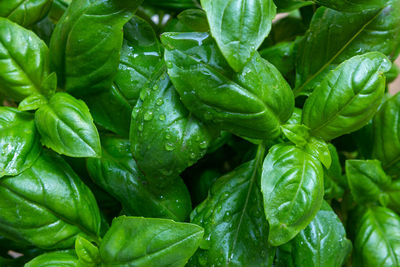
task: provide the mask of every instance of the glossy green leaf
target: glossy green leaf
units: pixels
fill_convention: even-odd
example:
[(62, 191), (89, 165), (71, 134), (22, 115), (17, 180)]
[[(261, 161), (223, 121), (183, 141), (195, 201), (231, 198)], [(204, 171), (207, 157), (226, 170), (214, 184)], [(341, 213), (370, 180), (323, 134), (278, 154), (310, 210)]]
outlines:
[(22, 111), (26, 111), (35, 110), (44, 105), (48, 103), (48, 101), (46, 97), (40, 94), (32, 94), (20, 102), (18, 106), (18, 110)]
[(371, 10), (376, 9), (383, 8), (390, 1), (384, 0), (314, 0), (315, 2), (319, 4), (336, 10), (348, 12), (358, 12), (373, 9)]
[(273, 18), (275, 17), (276, 9), (274, 2), (271, 0), (232, 0), (228, 1), (222, 0), (201, 0), (202, 7), (206, 11), (211, 33), (229, 64), (237, 72), (241, 71), (270, 32)]
[(383, 98), (385, 87), (385, 77), (383, 73), (389, 70), (391, 65), (390, 61), (382, 54), (377, 52), (372, 52), (360, 56), (356, 56), (344, 62), (328, 74), (306, 101), (304, 105), (302, 119), (303, 123), (311, 129), (311, 134), (322, 138), (325, 140), (330, 140), (342, 135), (352, 132), (359, 129), (367, 123), (373, 116), (377, 110)]
[(204, 233), (203, 229), (197, 225), (184, 223), (177, 223), (173, 221), (164, 219), (154, 219), (122, 216), (114, 219), (111, 227), (103, 239), (100, 249), (100, 253), (102, 260), (102, 266), (170, 266), (183, 267), (199, 246)]
[(285, 137), (294, 144), (301, 147), (305, 147), (307, 144), (310, 138), (310, 133), (309, 128), (304, 125), (292, 124), (287, 124), (282, 126), (281, 127), (282, 131)]
[(334, 145), (328, 144), (329, 153), (331, 157), (331, 166), (328, 168), (324, 168), (324, 189), (325, 193), (324, 198), (328, 200), (333, 199), (333, 198), (338, 199), (342, 197), (344, 193), (344, 188), (347, 188), (348, 186), (346, 177), (342, 173), (342, 168), (338, 153)]
[(257, 159), (239, 166), (234, 170), (218, 179), (211, 188), (207, 199), (196, 208), (191, 215), (191, 222), (202, 226), (205, 230), (205, 235), (199, 249), (189, 262), (189, 266), (270, 266), (273, 260), (275, 253), (275, 249), (268, 244), (268, 224), (263, 213), (263, 204), (259, 186), (260, 172), (260, 168), (262, 161), (262, 156)]
[(50, 46), (52, 61), (59, 77), (59, 85), (74, 95), (82, 95), (95, 93), (106, 90), (110, 88), (118, 67), (120, 54), (123, 38), (123, 25), (130, 20), (138, 6), (142, 3), (142, 0), (134, 0), (130, 1), (118, 0), (84, 0), (80, 1), (73, 1), (57, 24), (52, 36)]
[(400, 110), (400, 92), (384, 103), (374, 118), (373, 123), (373, 157), (381, 161), (383, 167), (388, 174), (398, 177), (400, 168), (400, 135), (398, 130), (400, 126), (398, 118)]
[(26, 263), (24, 267), (58, 267), (62, 266), (63, 267), (77, 267), (78, 265), (78, 259), (75, 253), (75, 251), (71, 250), (67, 250), (63, 251), (57, 251), (45, 253), (35, 258), (27, 263)]
[(378, 51), (386, 55), (392, 60), (396, 58), (399, 52), (400, 44), (400, 38), (396, 37), (400, 30), (400, 1), (396, 0), (391, 0), (386, 8), (375, 11), (366, 11), (354, 13), (344, 13), (323, 7), (318, 9), (313, 18), (309, 30), (306, 35), (300, 43), (297, 52), (297, 74), (295, 95), (306, 94), (310, 94), (326, 75), (333, 68), (344, 61), (356, 55), (360, 55), (369, 52)]
[(395, 266), (400, 265), (400, 217), (390, 210), (382, 207), (373, 206), (357, 212), (353, 214), (352, 226), (354, 234), (354, 249), (352, 266), (356, 267)]
[(0, 229), (1, 234), (12, 239), (25, 242), (44, 249), (67, 248), (72, 246), (78, 233), (96, 240), (100, 229), (100, 216), (96, 201), (89, 189), (60, 157), (45, 151), (36, 161), (33, 166), (17, 176), (3, 178), (0, 182)]
[(381, 163), (377, 160), (346, 160), (346, 173), (350, 189), (353, 196), (356, 202), (360, 204), (365, 204), (373, 202), (382, 201), (388, 196), (385, 196), (383, 190), (390, 185), (391, 181), (390, 177), (386, 175), (382, 168)]
[(132, 148), (132, 153), (139, 167), (148, 178), (155, 177), (177, 177), (183, 170), (192, 165), (197, 161), (204, 156), (211, 141), (211, 135), (205, 125), (191, 114), (181, 102), (179, 96), (166, 73), (165, 67), (162, 67), (149, 84), (148, 94), (140, 104), (133, 110), (130, 135), (130, 139)]
[(0, 17), (4, 17), (25, 27), (29, 26), (39, 21), (46, 15), (50, 8), (53, 0), (2, 0), (0, 3)]
[(115, 85), (133, 108), (139, 98), (140, 92), (146, 85), (162, 59), (162, 48), (154, 31), (150, 24), (135, 15), (124, 27), (124, 38), (121, 53), (120, 61), (117, 73), (114, 80)]
[(78, 236), (76, 239), (75, 244), (75, 251), (79, 259), (79, 263), (85, 267), (95, 266), (99, 266), (96, 264), (100, 263), (100, 257), (98, 248), (82, 236)]
[(40, 138), (35, 126), (34, 118), (32, 114), (26, 112), (22, 112), (10, 107), (0, 107), (0, 177), (11, 175), (16, 175), (28, 168), (34, 163), (39, 156), (41, 151), (41, 147), (39, 139)]
[(279, 127), (290, 117), (294, 104), (293, 96), (290, 87), (279, 72), (274, 66), (263, 59), (256, 53), (245, 67), (242, 72), (236, 74), (232, 72), (213, 41), (207, 33), (164, 33), (161, 38), (166, 48), (165, 57), (170, 77), (186, 107), (197, 117), (206, 122), (216, 125), (220, 128), (244, 137), (259, 139), (277, 138), (280, 133)]
[(48, 88), (43, 84), (50, 73), (49, 66), (48, 49), (45, 43), (41, 40), (32, 32), (4, 18), (0, 18), (0, 92), (5, 95), (17, 101), (20, 101), (34, 93), (52, 94), (56, 87)]
[(342, 267), (350, 253), (352, 248), (352, 244), (346, 237), (346, 232), (343, 225), (335, 213), (325, 201), (322, 205), (321, 209), (316, 216), (306, 228), (297, 235), (294, 239), (284, 246), (290, 246), (290, 250), (291, 252), (289, 257), (280, 258), (280, 254), (278, 251), (277, 267), (290, 266), (291, 262), (295, 266), (333, 267)]
[(93, 120), (86, 105), (83, 101), (78, 100), (66, 93), (57, 93), (50, 99), (48, 104), (41, 107), (35, 112), (35, 119), (36, 125), (41, 136), (42, 143), (46, 146), (61, 154), (73, 157), (99, 157), (101, 153), (100, 139), (96, 128), (93, 123)]
[(127, 140), (115, 137), (105, 136), (102, 139), (102, 157), (99, 159), (87, 159), (87, 167), (90, 175), (95, 183), (111, 194), (122, 203), (125, 210), (132, 215), (150, 217), (157, 217), (173, 219), (179, 221), (184, 221), (188, 216), (191, 210), (190, 195), (185, 185), (179, 177), (173, 179), (169, 179), (167, 186), (160, 187), (160, 183), (157, 181), (151, 183), (139, 171), (130, 151), (130, 144)]
[(289, 144), (280, 144), (272, 147), (269, 152), (264, 162), (263, 167), (261, 183), (261, 188), (264, 200), (264, 209), (266, 217), (270, 225), (269, 235), (268, 239), (269, 243), (275, 246), (281, 245), (289, 241), (308, 225), (314, 218), (321, 206), (324, 194), (323, 171), (322, 167), (319, 161), (309, 154), (301, 149)]

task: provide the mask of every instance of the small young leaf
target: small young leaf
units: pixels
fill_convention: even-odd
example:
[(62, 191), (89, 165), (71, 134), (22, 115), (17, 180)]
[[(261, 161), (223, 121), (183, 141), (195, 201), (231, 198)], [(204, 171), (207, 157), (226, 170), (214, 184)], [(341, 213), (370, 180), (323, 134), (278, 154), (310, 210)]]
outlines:
[(78, 236), (75, 241), (75, 251), (79, 259), (80, 264), (81, 264), (86, 267), (97, 266), (100, 262), (100, 257), (98, 248), (82, 236)]
[(66, 93), (57, 93), (49, 100), (48, 104), (40, 107), (35, 114), (35, 119), (36, 125), (41, 136), (41, 140), (44, 145), (59, 153), (72, 157), (99, 157), (101, 153), (100, 139), (92, 118), (86, 105), (83, 101), (78, 100)]

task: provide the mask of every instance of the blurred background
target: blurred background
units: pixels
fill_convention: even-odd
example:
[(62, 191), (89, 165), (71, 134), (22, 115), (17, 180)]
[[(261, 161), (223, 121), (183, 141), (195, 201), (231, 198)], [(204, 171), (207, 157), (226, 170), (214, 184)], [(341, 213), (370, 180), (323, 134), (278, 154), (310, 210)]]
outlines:
[[(389, 89), (392, 94), (396, 93), (400, 91), (400, 77), (398, 77), (391, 85), (390, 83)], [(396, 61), (397, 66), (400, 66), (400, 56)]]

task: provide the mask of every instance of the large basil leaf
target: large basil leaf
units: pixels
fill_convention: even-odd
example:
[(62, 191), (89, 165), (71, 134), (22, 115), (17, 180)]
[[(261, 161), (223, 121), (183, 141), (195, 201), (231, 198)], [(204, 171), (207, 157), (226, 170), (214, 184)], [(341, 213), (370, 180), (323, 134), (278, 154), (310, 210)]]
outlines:
[(118, 68), (120, 54), (123, 38), (123, 25), (130, 20), (138, 6), (141, 4), (142, 0), (134, 0), (130, 1), (120, 0), (83, 0), (81, 1), (73, 1), (58, 23), (54, 31), (51, 39), (50, 46), (52, 61), (59, 77), (59, 85), (74, 95), (84, 95), (106, 90), (110, 88), (113, 80)]
[(268, 244), (268, 224), (263, 213), (263, 204), (259, 186), (261, 160), (262, 156), (257, 159), (244, 164), (227, 174), (218, 179), (213, 185), (206, 200), (197, 207), (191, 215), (191, 221), (205, 228), (205, 235), (202, 243), (199, 249), (189, 262), (189, 266), (271, 266), (275, 253), (275, 249)]
[(374, 9), (378, 9), (383, 7), (390, 1), (384, 0), (313, 0), (317, 3), (321, 5), (326, 6), (333, 9), (341, 11), (353, 12), (366, 11), (364, 10)]
[(100, 214), (95, 198), (89, 189), (59, 156), (44, 152), (36, 161), (33, 166), (17, 176), (3, 178), (0, 182), (0, 192), (1, 196), (0, 203), (0, 232), (5, 236), (15, 240), (23, 241), (41, 248), (49, 249), (60, 248), (67, 248), (72, 246), (78, 233), (96, 240), (100, 230)]
[(342, 135), (359, 129), (367, 123), (373, 116), (381, 103), (385, 89), (385, 78), (384, 73), (390, 69), (391, 65), (390, 61), (383, 54), (376, 52), (371, 52), (360, 56), (356, 56), (344, 62), (328, 74), (306, 101), (304, 105), (302, 119), (303, 123), (311, 129), (311, 134), (322, 138), (326, 140), (330, 140)]
[(379, 159), (382, 163), (383, 167), (388, 174), (398, 177), (400, 168), (400, 135), (398, 130), (400, 126), (400, 123), (398, 119), (400, 112), (400, 93), (397, 94), (385, 102), (375, 116), (373, 122), (373, 157)]
[(386, 55), (392, 60), (396, 58), (399, 52), (400, 38), (397, 37), (400, 32), (400, 0), (388, 1), (388, 6), (382, 9), (375, 11), (366, 11), (355, 13), (344, 13), (323, 7), (318, 9), (312, 20), (310, 28), (306, 35), (300, 43), (297, 52), (297, 75), (295, 95), (311, 93), (319, 82), (323, 79), (327, 72), (342, 62), (356, 55), (363, 54), (367, 52), (378, 51)]
[(204, 233), (203, 229), (197, 225), (184, 223), (177, 223), (170, 220), (129, 217), (122, 216), (114, 219), (111, 228), (104, 237), (100, 247), (100, 253), (102, 261), (102, 266), (157, 266), (161, 267), (166, 266), (170, 266), (183, 267), (199, 246)]
[(204, 156), (211, 141), (211, 136), (203, 123), (191, 115), (181, 102), (179, 96), (166, 73), (164, 66), (153, 79), (148, 90), (148, 94), (132, 114), (132, 119), (130, 137), (133, 155), (139, 167), (147, 177), (176, 177), (185, 169)]
[(241, 71), (246, 64), (251, 58), (271, 30), (272, 20), (275, 16), (276, 10), (273, 0), (232, 0), (228, 1), (224, 0), (201, 0), (202, 7), (206, 12), (210, 27), (211, 33), (229, 64), (237, 72)]
[(48, 49), (45, 43), (32, 32), (4, 18), (0, 18), (0, 92), (6, 96), (18, 101), (22, 100), (26, 97), (36, 93), (51, 94), (56, 88), (48, 88), (46, 80), (50, 73), (49, 68)]
[(290, 87), (276, 68), (271, 64), (263, 59), (256, 53), (240, 73), (236, 74), (232, 72), (213, 41), (207, 33), (164, 33), (161, 38), (166, 48), (165, 57), (170, 77), (186, 107), (196, 116), (206, 122), (214, 124), (223, 129), (245, 137), (260, 139), (275, 138), (280, 134), (279, 126), (290, 117), (294, 104), (293, 95)]
[(308, 225), (314, 218), (321, 206), (324, 194), (323, 171), (322, 167), (319, 161), (306, 152), (292, 145), (286, 144), (280, 144), (272, 147), (269, 152), (264, 162), (263, 167), (261, 183), (261, 188), (264, 199), (264, 208), (266, 217), (270, 225), (268, 239), (270, 244), (276, 246), (281, 245), (289, 241)]
[(35, 119), (36, 125), (41, 136), (42, 143), (46, 146), (61, 154), (73, 157), (99, 157), (101, 153), (100, 139), (96, 128), (93, 123), (93, 120), (86, 105), (83, 101), (74, 98), (68, 94), (64, 93), (57, 93), (50, 99), (48, 104), (40, 107), (35, 114)]
[(356, 201), (360, 204), (367, 204), (367, 203), (380, 201), (382, 204), (386, 204), (388, 196), (382, 191), (386, 188), (391, 184), (391, 178), (385, 174), (382, 168), (381, 163), (377, 160), (346, 160), (346, 173), (350, 189), (355, 201)]
[(69, 267), (74, 267), (78, 266), (78, 259), (76, 255), (74, 250), (67, 250), (63, 251), (56, 251), (43, 254), (35, 258), (24, 265), (24, 267), (54, 267), (58, 266)]
[(16, 175), (20, 173), (31, 166), (39, 156), (41, 150), (41, 146), (39, 140), (39, 136), (36, 129), (33, 115), (26, 112), (22, 112), (10, 107), (0, 107), (0, 177), (7, 175)]
[(46, 15), (50, 8), (53, 0), (2, 0), (0, 3), (0, 17), (4, 17), (21, 25), (25, 27), (33, 24), (39, 21)]
[(354, 237), (354, 245), (353, 266), (371, 267), (380, 266), (400, 266), (400, 217), (390, 210), (382, 207), (373, 206), (354, 213), (353, 220), (350, 225), (352, 225)]
[(188, 216), (191, 210), (190, 195), (185, 185), (179, 177), (168, 181), (168, 185), (160, 188), (158, 184), (150, 183), (139, 171), (130, 151), (130, 145), (129, 141), (123, 139), (110, 136), (102, 136), (102, 157), (99, 159), (87, 159), (87, 167), (90, 175), (93, 181), (120, 201), (124, 208), (129, 214), (139, 216), (168, 218), (179, 221), (184, 221)]
[(344, 262), (351, 252), (352, 246), (351, 242), (346, 237), (346, 232), (343, 225), (335, 213), (328, 204), (324, 201), (316, 216), (307, 227), (298, 234), (293, 240), (283, 246), (290, 248), (282, 248), (291, 251), (290, 256), (280, 254), (281, 248), (278, 248), (276, 263), (276, 267), (292, 266), (337, 267), (343, 266)]

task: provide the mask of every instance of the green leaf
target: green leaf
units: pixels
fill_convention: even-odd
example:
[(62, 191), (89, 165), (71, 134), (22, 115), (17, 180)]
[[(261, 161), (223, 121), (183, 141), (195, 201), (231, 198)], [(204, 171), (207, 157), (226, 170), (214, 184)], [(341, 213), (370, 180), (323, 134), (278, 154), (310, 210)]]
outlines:
[(204, 233), (203, 229), (197, 225), (184, 223), (177, 223), (171, 220), (130, 217), (123, 216), (114, 219), (111, 228), (104, 237), (100, 249), (100, 253), (102, 260), (102, 266), (157, 266), (161, 267), (166, 266), (170, 266), (183, 267), (199, 246)]
[(312, 221), (320, 208), (322, 203), (324, 193), (323, 174), (323, 170), (319, 161), (309, 154), (301, 149), (289, 144), (280, 144), (272, 147), (269, 152), (264, 162), (263, 167), (261, 183), (261, 188), (264, 200), (264, 209), (266, 217), (270, 225), (268, 241), (271, 245), (278, 246), (284, 244), (292, 239)]
[(83, 101), (78, 100), (66, 93), (57, 93), (50, 99), (48, 104), (40, 107), (35, 114), (35, 119), (36, 125), (41, 136), (42, 143), (46, 146), (61, 154), (73, 157), (99, 157), (101, 153), (100, 139), (96, 128), (93, 123), (93, 120), (86, 105)]
[(375, 206), (373, 206), (359, 211), (355, 213), (353, 211), (353, 220), (351, 223), (354, 236), (354, 241), (353, 266), (373, 267), (378, 266), (400, 266), (400, 217), (389, 209)]
[(383, 8), (390, 1), (384, 0), (313, 0), (317, 3), (324, 6), (337, 10), (347, 12), (358, 12), (367, 10)]
[(328, 74), (306, 101), (304, 105), (302, 119), (303, 123), (311, 129), (311, 134), (322, 138), (327, 141), (348, 133), (358, 130), (368, 122), (373, 116), (377, 110), (383, 98), (385, 87), (385, 77), (383, 73), (389, 70), (391, 65), (390, 61), (383, 54), (376, 52), (372, 52), (360, 56), (356, 56), (344, 62)]
[(83, 266), (88, 267), (93, 266), (97, 266), (100, 262), (100, 257), (98, 248), (82, 236), (78, 236), (75, 241), (75, 251), (79, 259), (79, 263)]
[(95, 95), (91, 95), (83, 97), (84, 102), (86, 103), (94, 120), (96, 124), (102, 127), (123, 137), (128, 138), (131, 120), (132, 109), (131, 105), (122, 92), (114, 83), (110, 89)]
[(120, 0), (84, 0), (80, 1), (73, 1), (57, 24), (52, 36), (50, 44), (52, 62), (57, 72), (59, 79), (59, 86), (65, 89), (72, 94), (80, 96), (95, 93), (109, 89), (117, 71), (123, 38), (123, 25), (131, 19), (136, 9), (142, 2), (142, 0), (134, 0), (130, 1)]
[(374, 117), (373, 124), (373, 158), (380, 160), (385, 171), (392, 176), (398, 177), (400, 168), (400, 135), (398, 130), (400, 126), (398, 118), (400, 110), (400, 92), (385, 102)]
[(157, 181), (150, 183), (148, 179), (139, 171), (130, 151), (130, 144), (128, 140), (110, 136), (102, 136), (102, 157), (99, 159), (92, 158), (87, 160), (87, 168), (93, 181), (120, 201), (127, 212), (133, 215), (139, 216), (168, 218), (179, 221), (184, 221), (188, 216), (191, 210), (190, 195), (183, 181), (178, 177), (168, 180), (168, 185), (161, 187), (161, 183)]
[(245, 67), (242, 72), (236, 74), (232, 72), (213, 41), (207, 33), (164, 33), (160, 39), (166, 47), (165, 58), (168, 69), (168, 73), (184, 104), (193, 114), (205, 122), (213, 124), (222, 129), (244, 137), (259, 139), (277, 138), (280, 133), (280, 127), (291, 115), (294, 104), (293, 96), (290, 87), (279, 72), (274, 66), (263, 59), (256, 53)]
[(210, 29), (208, 23), (206, 14), (203, 10), (197, 9), (187, 9), (183, 11), (176, 17), (178, 18), (180, 23), (196, 32), (208, 32)]
[(45, 151), (36, 161), (33, 166), (17, 176), (0, 179), (0, 192), (1, 196), (0, 203), (0, 233), (9, 238), (46, 249), (67, 248), (73, 245), (78, 234), (97, 240), (100, 229), (100, 213), (95, 198), (89, 189), (60, 157)]
[(241, 71), (267, 36), (271, 30), (272, 20), (275, 16), (276, 12), (276, 8), (272, 0), (232, 0), (228, 1), (222, 0), (201, 0), (202, 7), (206, 11), (211, 33), (229, 64), (236, 72)]
[(323, 7), (317, 10), (312, 20), (309, 30), (299, 45), (297, 52), (297, 74), (295, 95), (310, 94), (327, 74), (331, 70), (344, 61), (356, 55), (360, 55), (369, 52), (378, 51), (386, 55), (393, 61), (399, 53), (400, 39), (396, 37), (400, 30), (400, 1), (394, 0), (389, 2), (387, 7), (376, 11), (366, 11), (354, 13), (344, 13)]
[(39, 135), (36, 129), (33, 115), (26, 112), (22, 112), (10, 107), (0, 107), (0, 177), (19, 174), (31, 166), (39, 156), (41, 151), (41, 146), (39, 140)]
[(37, 110), (39, 108), (44, 105), (48, 103), (48, 101), (46, 97), (40, 94), (32, 94), (20, 102), (18, 106), (18, 110), (23, 111)]
[(400, 214), (400, 180), (395, 180), (391, 185), (386, 188), (385, 192), (386, 192), (388, 196), (388, 200), (387, 207), (393, 210), (399, 214)]
[(52, 4), (52, 0), (2, 0), (0, 3), (0, 17), (4, 17), (25, 27), (29, 26), (39, 21), (46, 15), (50, 8)]
[(333, 199), (338, 199), (342, 197), (344, 193), (344, 188), (348, 188), (347, 179), (342, 173), (342, 168), (337, 151), (334, 145), (328, 144), (329, 153), (331, 157), (331, 164), (329, 168), (324, 168), (324, 189), (325, 193), (324, 198), (328, 200)]
[(132, 121), (131, 125), (130, 138), (132, 149), (132, 153), (139, 167), (148, 178), (155, 177), (177, 177), (183, 170), (192, 165), (204, 156), (212, 139), (207, 127), (190, 113), (181, 102), (179, 96), (166, 73), (166, 68), (162, 67), (152, 79), (149, 85), (148, 94), (135, 108), (132, 114)]
[(310, 139), (309, 128), (303, 125), (291, 124), (287, 124), (282, 126), (281, 127), (282, 131), (285, 137), (294, 144), (301, 147), (305, 147)]
[[(376, 160), (346, 160), (346, 173), (350, 189), (355, 201), (360, 204), (364, 204), (373, 203), (381, 200), (381, 201), (388, 198), (388, 196), (384, 196), (384, 189), (391, 184), (391, 177), (387, 176), (383, 170), (380, 161)], [(386, 202), (381, 204), (386, 205)]]
[(59, 266), (68, 267), (77, 267), (78, 265), (78, 259), (76, 255), (74, 250), (66, 250), (64, 251), (57, 251), (45, 253), (35, 258), (27, 263), (26, 263), (24, 267), (55, 267)]
[(124, 27), (124, 38), (121, 52), (121, 56), (118, 71), (113, 82), (133, 108), (139, 98), (140, 92), (146, 86), (154, 71), (156, 71), (157, 67), (162, 60), (162, 47), (153, 29), (149, 23), (142, 19), (136, 16), (134, 16)]
[(42, 93), (48, 95), (54, 92), (55, 88), (48, 88), (48, 86), (43, 87), (43, 84), (46, 80), (48, 75), (50, 75), (48, 54), (50, 54), (45, 43), (32, 32), (4, 18), (0, 18), (0, 58), (2, 59), (0, 62), (0, 92), (5, 95), (17, 101), (20, 101), (33, 94), (38, 94)]
[(189, 266), (271, 266), (276, 250), (267, 243), (268, 231), (268, 224), (263, 213), (263, 205), (259, 185), (262, 156), (257, 159), (243, 164), (217, 180), (210, 189), (207, 199), (196, 208), (191, 215), (191, 222), (204, 227), (205, 233), (202, 243), (199, 249), (189, 262)]
[[(339, 267), (343, 266), (352, 249), (352, 242), (346, 238), (346, 232), (344, 227), (339, 218), (331, 208), (328, 203), (324, 201), (316, 216), (306, 228), (302, 231), (292, 240), (283, 246), (290, 246), (290, 256), (285, 258), (280, 257), (281, 253), (277, 253), (278, 257), (276, 262), (281, 263), (276, 265), (278, 267), (288, 266), (287, 260), (289, 261), (295, 266), (304, 266)], [(278, 248), (279, 252), (282, 248)]]

